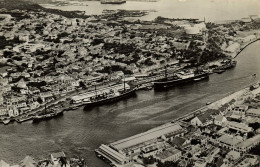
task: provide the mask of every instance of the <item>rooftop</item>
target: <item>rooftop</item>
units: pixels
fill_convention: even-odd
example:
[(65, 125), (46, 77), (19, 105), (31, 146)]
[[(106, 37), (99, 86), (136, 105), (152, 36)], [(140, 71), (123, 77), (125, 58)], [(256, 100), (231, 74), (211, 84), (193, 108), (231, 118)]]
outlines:
[(156, 156), (161, 159), (165, 159), (182, 151), (179, 150), (174, 148), (169, 148), (171, 149), (168, 149), (157, 155)]
[(183, 129), (182, 128), (179, 124), (175, 124), (169, 123), (171, 124), (166, 124), (147, 131), (143, 133), (135, 135), (131, 137), (117, 141), (110, 145), (119, 150), (120, 150), (131, 147), (138, 144), (154, 139), (155, 139), (161, 136), (165, 135), (169, 133), (175, 132)]
[(234, 146), (242, 142), (243, 140), (241, 138), (234, 136), (236, 137), (227, 135), (223, 135), (217, 139), (219, 140), (219, 141), (226, 144), (230, 145), (234, 145)]

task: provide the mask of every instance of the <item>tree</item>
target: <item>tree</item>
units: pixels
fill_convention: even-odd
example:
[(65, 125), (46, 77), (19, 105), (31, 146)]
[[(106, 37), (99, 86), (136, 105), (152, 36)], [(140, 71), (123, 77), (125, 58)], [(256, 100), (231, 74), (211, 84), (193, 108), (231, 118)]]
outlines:
[(260, 123), (258, 122), (254, 122), (256, 123), (249, 123), (249, 127), (252, 127), (254, 130), (255, 131), (260, 128)]
[(103, 41), (105, 40), (96, 38), (92, 40), (94, 41), (92, 43), (93, 45), (97, 45), (105, 42)]
[(188, 153), (187, 157), (190, 158), (192, 157), (191, 153)]
[(167, 161), (164, 163), (163, 164), (160, 160), (157, 165), (157, 167), (178, 167), (178, 163), (171, 161)]
[(192, 145), (196, 145), (201, 143), (200, 140), (194, 139), (192, 139), (191, 142)]
[(9, 58), (13, 56), (13, 53), (9, 51), (5, 51), (4, 50), (3, 55), (5, 58)]
[(154, 156), (150, 156), (148, 157), (144, 157), (143, 159), (143, 163), (146, 164), (154, 164), (155, 160), (153, 157)]
[(80, 81), (79, 84), (79, 86), (83, 88), (83, 89), (87, 89), (87, 88), (84, 82), (82, 81)]
[(39, 104), (43, 103), (43, 101), (39, 96), (37, 99), (37, 102), (41, 103)]
[(252, 132), (248, 132), (247, 137), (248, 138), (252, 138), (254, 135), (254, 133)]

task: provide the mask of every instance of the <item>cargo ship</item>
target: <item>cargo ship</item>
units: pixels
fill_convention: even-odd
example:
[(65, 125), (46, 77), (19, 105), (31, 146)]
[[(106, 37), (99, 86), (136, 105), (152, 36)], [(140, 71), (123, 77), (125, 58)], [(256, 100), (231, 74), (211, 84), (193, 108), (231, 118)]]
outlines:
[(117, 101), (128, 98), (135, 95), (136, 88), (132, 88), (126, 83), (123, 84), (120, 84), (111, 86), (97, 90), (95, 86), (95, 91), (91, 91), (86, 93), (71, 97), (70, 101), (71, 107), (79, 106), (83, 105), (85, 106), (84, 109), (88, 109), (88, 107), (98, 106), (101, 105), (114, 102)]
[(167, 71), (164, 73), (166, 73), (165, 78), (158, 80), (154, 82), (154, 88), (155, 90), (166, 89), (166, 88), (175, 86), (183, 84), (188, 83), (199, 81), (204, 79), (208, 79), (209, 77), (209, 73), (204, 71), (200, 71), (183, 72), (185, 71), (176, 72), (176, 74), (170, 77), (167, 77)]
[(101, 4), (122, 4), (127, 2), (124, 0), (101, 0)]

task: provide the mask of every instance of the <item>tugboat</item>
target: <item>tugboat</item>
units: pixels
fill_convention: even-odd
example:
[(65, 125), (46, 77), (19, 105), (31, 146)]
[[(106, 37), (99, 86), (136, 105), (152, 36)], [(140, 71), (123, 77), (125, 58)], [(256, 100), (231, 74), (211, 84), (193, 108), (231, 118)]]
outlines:
[(154, 82), (154, 88), (155, 90), (166, 89), (166, 88), (176, 86), (182, 84), (194, 82), (209, 78), (209, 73), (204, 71), (200, 71), (196, 70), (191, 72), (186, 72), (182, 71), (177, 73), (173, 76), (171, 77), (167, 77), (167, 68), (165, 68), (165, 77), (162, 79), (158, 80)]

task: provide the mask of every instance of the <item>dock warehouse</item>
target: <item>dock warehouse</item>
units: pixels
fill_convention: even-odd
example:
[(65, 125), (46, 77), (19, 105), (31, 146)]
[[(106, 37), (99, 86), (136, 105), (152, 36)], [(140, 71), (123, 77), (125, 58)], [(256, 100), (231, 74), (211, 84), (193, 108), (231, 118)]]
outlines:
[(123, 150), (128, 150), (128, 148), (134, 147), (138, 145), (144, 145), (142, 146), (146, 145), (142, 143), (149, 143), (149, 141), (153, 141), (153, 140), (165, 135), (170, 134), (176, 133), (176, 135), (182, 132), (183, 132), (183, 128), (178, 124), (168, 123), (170, 124), (166, 124), (159, 127), (154, 128), (143, 133), (135, 135), (131, 137), (124, 139), (120, 140), (110, 144), (110, 146), (116, 149), (116, 150), (120, 150), (124, 152), (126, 152)]

